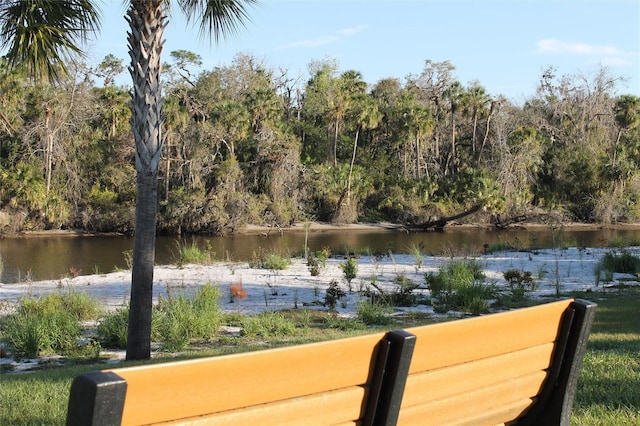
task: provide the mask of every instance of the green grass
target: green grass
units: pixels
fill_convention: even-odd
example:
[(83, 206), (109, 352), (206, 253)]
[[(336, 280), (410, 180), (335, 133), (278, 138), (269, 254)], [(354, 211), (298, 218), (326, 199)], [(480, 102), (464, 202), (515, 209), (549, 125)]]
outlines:
[(211, 264), (215, 259), (216, 253), (212, 251), (209, 241), (207, 241), (207, 248), (200, 248), (195, 242), (188, 244), (179, 241), (176, 243), (178, 252), (178, 265), (181, 266), (188, 264)]
[(578, 295), (598, 303), (595, 320), (584, 360), (576, 396), (571, 425), (640, 425), (640, 292), (637, 288), (622, 290), (614, 294), (596, 297), (594, 293)]

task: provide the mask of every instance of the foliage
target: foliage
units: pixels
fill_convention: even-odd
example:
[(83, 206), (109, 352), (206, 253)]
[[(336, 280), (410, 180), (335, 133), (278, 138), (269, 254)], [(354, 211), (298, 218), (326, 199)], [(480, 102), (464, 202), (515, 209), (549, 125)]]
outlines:
[(204, 249), (200, 248), (194, 241), (189, 245), (179, 242), (176, 243), (178, 248), (178, 265), (193, 264), (207, 264), (213, 262), (215, 259), (215, 253), (211, 249), (210, 242), (207, 240), (207, 247)]
[(488, 300), (496, 297), (498, 293), (494, 286), (483, 284), (484, 276), (481, 264), (475, 260), (461, 261), (456, 260), (448, 263), (436, 273), (428, 272), (425, 276), (425, 281), (431, 293), (431, 302), (436, 312), (446, 312), (450, 310), (457, 310), (474, 315), (488, 312), (489, 308)]
[(81, 330), (79, 320), (94, 319), (99, 311), (97, 303), (84, 294), (68, 291), (69, 292), (51, 294), (38, 299), (21, 299), (16, 312), (4, 318), (0, 325), (2, 338), (6, 341), (15, 359), (56, 354), (67, 355), (77, 353), (82, 351), (79, 341)]
[(100, 320), (97, 327), (97, 337), (103, 347), (108, 348), (126, 349), (127, 341), (127, 331), (129, 315), (129, 307), (118, 307), (115, 311), (107, 313)]
[(314, 276), (319, 276), (321, 269), (325, 267), (329, 254), (329, 249), (323, 249), (314, 253), (310, 253), (307, 257), (307, 265), (311, 275)]
[(392, 306), (364, 299), (358, 302), (356, 310), (356, 317), (366, 325), (388, 325), (394, 321), (390, 316), (393, 311)]
[(196, 293), (190, 297), (184, 294), (175, 295), (170, 291), (168, 299), (160, 299), (154, 313), (157, 317), (157, 334), (165, 350), (170, 351), (183, 350), (193, 339), (210, 339), (215, 336), (222, 321), (222, 314), (218, 303), (220, 296), (220, 291), (218, 287), (211, 284), (206, 284), (198, 289)]
[(504, 272), (503, 275), (509, 286), (511, 293), (511, 299), (514, 301), (520, 301), (524, 299), (527, 291), (535, 291), (536, 285), (535, 281), (531, 272), (527, 271), (521, 271), (517, 269), (511, 269)]
[(296, 333), (296, 327), (294, 322), (287, 318), (281, 313), (273, 311), (269, 311), (256, 315), (243, 317), (241, 324), (242, 325), (243, 335), (250, 337), (259, 337), (264, 338), (285, 336), (289, 336)]
[(358, 268), (357, 259), (354, 257), (350, 256), (347, 261), (340, 263), (340, 267), (343, 271), (344, 277), (348, 284), (349, 292), (351, 292), (352, 288), (351, 284), (353, 279), (356, 277)]
[(287, 269), (291, 262), (290, 258), (282, 256), (276, 253), (271, 252), (267, 252), (261, 249), (257, 253), (253, 253), (252, 259), (249, 263), (249, 267), (256, 268), (274, 270), (283, 270)]
[(337, 303), (346, 296), (346, 293), (340, 288), (339, 284), (336, 280), (332, 280), (329, 285), (326, 291), (324, 301), (324, 306), (328, 307), (331, 311), (335, 310)]
[[(537, 92), (517, 105), (473, 82), (465, 85), (455, 80), (453, 63), (426, 61), (422, 72), (403, 81), (390, 77), (367, 87), (357, 70), (342, 71), (333, 59), (311, 63), (309, 78), (297, 97), (295, 80), (287, 70), (272, 69), (255, 57), (240, 54), (229, 63), (194, 73), (203, 62), (189, 51), (172, 52), (164, 100), (166, 141), (158, 169), (158, 231), (175, 235), (195, 233), (230, 234), (251, 223), (279, 229), (310, 218), (323, 221), (349, 222), (364, 220), (419, 225), (480, 206), (480, 210), (467, 220), (500, 224), (521, 216), (536, 219), (549, 212), (571, 220), (612, 224), (640, 219), (640, 102), (635, 95), (618, 94), (617, 78), (603, 68), (590, 75), (560, 75), (552, 68), (542, 72)], [(23, 70), (0, 63), (0, 89), (4, 95), (0, 152), (0, 211), (4, 216), (1, 233), (45, 229), (81, 229), (96, 232), (133, 232), (136, 188), (134, 152), (131, 146), (129, 89), (114, 84), (114, 77), (124, 69), (118, 58), (108, 57), (96, 68), (77, 61), (76, 75), (61, 76), (57, 85), (28, 81)]]
[(604, 254), (603, 258), (599, 261), (598, 266), (600, 270), (619, 273), (637, 274), (640, 273), (640, 259), (638, 256), (634, 255), (627, 250), (623, 249), (619, 250), (613, 250)]

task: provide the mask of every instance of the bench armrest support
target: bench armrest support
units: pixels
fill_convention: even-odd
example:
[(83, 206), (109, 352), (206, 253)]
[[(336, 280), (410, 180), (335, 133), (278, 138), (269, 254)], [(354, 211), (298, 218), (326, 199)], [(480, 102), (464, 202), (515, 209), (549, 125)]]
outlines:
[(71, 426), (79, 426), (90, 425), (99, 426), (116, 425), (121, 423), (127, 386), (126, 381), (113, 372), (94, 371), (76, 377), (73, 381), (71, 387), (66, 425)]
[(590, 332), (595, 315), (596, 304), (585, 300), (575, 299), (567, 309), (560, 325), (557, 347), (553, 355), (552, 364), (547, 381), (534, 407), (515, 423), (519, 425), (538, 425), (542, 424), (569, 425), (573, 403)]

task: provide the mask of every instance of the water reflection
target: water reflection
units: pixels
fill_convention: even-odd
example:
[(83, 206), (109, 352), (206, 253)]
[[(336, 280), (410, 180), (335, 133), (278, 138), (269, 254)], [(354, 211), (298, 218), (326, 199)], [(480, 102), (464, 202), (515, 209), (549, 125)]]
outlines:
[[(424, 254), (434, 255), (444, 254), (476, 253), (482, 250), (483, 245), (501, 243), (523, 248), (537, 247), (546, 248), (559, 246), (602, 247), (610, 246), (610, 241), (632, 243), (640, 241), (640, 230), (564, 230), (559, 233), (545, 228), (536, 231), (511, 230), (502, 232), (482, 230), (449, 230), (441, 232), (408, 233), (396, 231), (312, 231), (306, 236), (308, 249), (313, 250), (329, 248), (335, 253), (343, 253), (348, 250), (377, 254), (391, 251), (397, 253), (408, 252), (410, 247), (420, 246)], [(121, 236), (79, 237), (51, 236), (42, 237), (7, 239), (0, 240), (0, 252), (3, 268), (0, 281), (6, 283), (30, 280), (57, 279), (68, 276), (72, 268), (83, 274), (105, 273), (127, 268), (124, 252), (132, 250), (133, 238)], [(282, 235), (273, 234), (268, 237), (257, 235), (239, 235), (228, 237), (197, 236), (184, 238), (183, 242), (196, 244), (202, 247), (210, 246), (218, 258), (240, 261), (247, 261), (260, 249), (298, 256), (304, 252), (305, 232), (286, 232)], [(175, 263), (178, 251), (178, 240), (174, 237), (161, 236), (157, 238), (156, 259), (157, 264)]]

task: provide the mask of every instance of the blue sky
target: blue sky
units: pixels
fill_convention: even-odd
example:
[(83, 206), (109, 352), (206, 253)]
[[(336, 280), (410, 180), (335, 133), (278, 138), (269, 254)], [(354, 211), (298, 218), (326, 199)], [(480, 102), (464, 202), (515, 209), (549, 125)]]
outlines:
[[(341, 71), (352, 69), (360, 72), (370, 85), (385, 77), (394, 77), (404, 81), (406, 75), (419, 75), (427, 59), (437, 62), (448, 60), (456, 67), (455, 77), (464, 84), (476, 79), (493, 95), (502, 94), (517, 102), (533, 95), (543, 70), (554, 65), (559, 75), (580, 73), (590, 78), (604, 65), (612, 76), (626, 78), (628, 83), (619, 85), (619, 92), (640, 95), (640, 0), (539, 0), (535, 1), (515, 0), (395, 0), (342, 0), (262, 0), (261, 4), (250, 11), (252, 21), (236, 35), (216, 45), (199, 38), (197, 28), (188, 27), (176, 6), (165, 34), (164, 61), (170, 60), (170, 51), (183, 49), (198, 53), (203, 59), (203, 70), (230, 64), (237, 53), (251, 54), (272, 69), (283, 68), (303, 83), (307, 81), (309, 62), (330, 58), (336, 60)], [(97, 63), (109, 52), (128, 63), (124, 9), (120, 0), (103, 0), (103, 29), (87, 50), (91, 61)], [(123, 78), (125, 85), (129, 79), (126, 74)]]

